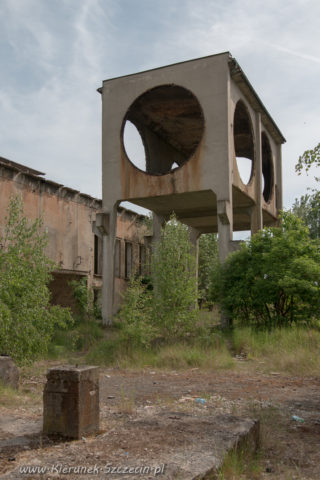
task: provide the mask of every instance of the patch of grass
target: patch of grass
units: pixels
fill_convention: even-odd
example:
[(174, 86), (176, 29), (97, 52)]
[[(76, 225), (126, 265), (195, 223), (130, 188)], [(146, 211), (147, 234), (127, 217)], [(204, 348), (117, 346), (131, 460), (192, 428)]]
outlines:
[(265, 360), (265, 371), (278, 371), (298, 375), (320, 375), (320, 359), (319, 355), (320, 343), (320, 331), (314, 329), (310, 329), (299, 327), (288, 327), (286, 328), (279, 328), (269, 331), (258, 331), (248, 328), (235, 328), (233, 333), (232, 340), (234, 350), (236, 354), (245, 353), (249, 359), (256, 360)]
[(248, 479), (253, 480), (261, 478), (261, 468), (259, 460), (259, 454), (258, 454), (246, 449), (245, 447), (240, 447), (231, 450), (227, 455), (224, 461), (222, 467), (219, 469), (218, 474), (212, 479), (216, 478), (218, 480), (233, 480)]
[(120, 367), (121, 360), (126, 357), (126, 347), (123, 343), (118, 329), (114, 327), (106, 329), (103, 333), (103, 337), (97, 340), (88, 350), (85, 357), (87, 362), (88, 363), (106, 366), (110, 366), (111, 365)]
[(17, 390), (5, 385), (0, 381), (0, 404), (4, 406), (14, 406), (18, 405), (21, 401), (21, 393)]
[(103, 339), (105, 332), (100, 322), (93, 318), (94, 319), (83, 319), (76, 322), (74, 328), (67, 330), (69, 331), (61, 330), (56, 330), (50, 343), (48, 349), (48, 359), (57, 359), (62, 357), (66, 357), (74, 352), (87, 351), (91, 348), (96, 345), (99, 340)]
[(229, 368), (233, 368), (233, 361), (231, 355), (222, 343), (218, 348), (210, 347), (204, 348), (200, 345), (194, 344), (196, 345), (191, 346), (184, 344), (173, 345), (163, 346), (157, 353), (151, 365), (160, 368), (167, 368), (180, 369), (192, 367), (197, 367), (205, 369)]
[(39, 402), (40, 394), (38, 391), (34, 391), (24, 388), (17, 390), (5, 385), (0, 381), (0, 405), (11, 408), (15, 408), (22, 405), (32, 404), (33, 405)]
[(120, 413), (129, 415), (134, 413), (135, 409), (135, 396), (133, 391), (130, 391), (127, 395), (123, 389), (121, 389), (120, 396), (120, 400), (117, 405), (118, 411)]
[(206, 369), (233, 368), (234, 362), (222, 338), (218, 340), (212, 341), (210, 345), (203, 346), (202, 342), (192, 344), (180, 343), (169, 345), (162, 345), (149, 350), (136, 349), (128, 350), (121, 342), (118, 336), (114, 333), (111, 338), (105, 339), (99, 342), (91, 349), (87, 355), (87, 361), (91, 363), (95, 363), (103, 365), (116, 365), (121, 368), (142, 368), (147, 365), (154, 368), (185, 369), (195, 367)]

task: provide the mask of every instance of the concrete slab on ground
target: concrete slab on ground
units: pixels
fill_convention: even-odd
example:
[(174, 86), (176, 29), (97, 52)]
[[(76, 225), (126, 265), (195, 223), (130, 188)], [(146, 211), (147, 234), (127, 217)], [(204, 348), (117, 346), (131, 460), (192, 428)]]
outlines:
[[(24, 478), (19, 467), (23, 465), (36, 465), (47, 468), (46, 479), (57, 478), (57, 474), (53, 467), (60, 464), (69, 467), (96, 467), (94, 478), (119, 478), (119, 474), (111, 474), (111, 467), (123, 469), (127, 468), (128, 474), (122, 472), (121, 479), (150, 479), (155, 477), (155, 468), (163, 468), (157, 476), (162, 479), (179, 479), (188, 480), (203, 479), (220, 467), (227, 453), (238, 445), (251, 450), (258, 446), (259, 436), (259, 423), (255, 420), (227, 415), (214, 415), (204, 412), (199, 414), (157, 409), (141, 409), (138, 414), (121, 422), (117, 426), (94, 437), (89, 437), (81, 441), (49, 444), (42, 438), (42, 449), (36, 447), (34, 435), (29, 445), (31, 450), (20, 455), (18, 446), (11, 471), (0, 477), (9, 480)], [(68, 480), (93, 478), (92, 474), (77, 475), (71, 468)], [(144, 466), (152, 467), (149, 473), (129, 473), (130, 467), (137, 468)], [(2, 442), (0, 449), (0, 455), (6, 451)], [(9, 438), (7, 444), (12, 445), (13, 438)]]

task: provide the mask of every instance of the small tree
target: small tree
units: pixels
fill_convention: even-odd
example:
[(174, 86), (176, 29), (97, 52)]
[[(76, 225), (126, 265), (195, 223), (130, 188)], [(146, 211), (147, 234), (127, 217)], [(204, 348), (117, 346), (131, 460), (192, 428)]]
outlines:
[(310, 239), (308, 228), (304, 226), (302, 220), (290, 213), (283, 213), (281, 227), (265, 228), (256, 234), (247, 242), (243, 244), (240, 250), (230, 255), (220, 270), (220, 274), (216, 279), (217, 287), (215, 291), (222, 306), (232, 319), (238, 319), (244, 323), (266, 328), (270, 328), (274, 326), (282, 326), (294, 323), (308, 323), (319, 317), (320, 309), (320, 259), (318, 246)]
[(154, 339), (167, 342), (188, 339), (196, 330), (197, 313), (196, 309), (197, 301), (196, 260), (189, 238), (188, 229), (176, 220), (175, 216), (172, 216), (162, 229), (161, 238), (151, 255), (151, 269), (153, 285), (153, 290), (148, 283), (143, 284), (143, 279), (132, 277), (124, 296), (124, 300), (118, 316), (123, 338), (128, 346), (148, 347)]
[(219, 260), (218, 259), (218, 250), (217, 235), (212, 233), (207, 234), (201, 234), (199, 241), (199, 250), (198, 273), (198, 285), (199, 295), (201, 302), (207, 302), (209, 299), (211, 288), (212, 278), (217, 268)]
[(136, 278), (132, 275), (128, 287), (124, 293), (123, 304), (117, 317), (119, 321), (119, 326), (121, 330), (121, 339), (125, 345), (127, 352), (131, 348), (149, 348), (151, 343), (158, 335), (158, 333), (154, 325), (153, 318), (153, 298), (152, 291), (147, 289), (146, 285), (142, 285), (141, 278)]
[(156, 246), (152, 256), (152, 275), (154, 279), (155, 286), (154, 293), (154, 322), (158, 327), (162, 335), (166, 340), (184, 338), (189, 335), (195, 329), (197, 296), (196, 265), (196, 259), (189, 238), (188, 230), (184, 225), (177, 221), (176, 217), (173, 215), (163, 228), (161, 234), (161, 238), (159, 242)]
[(58, 306), (49, 306), (50, 294), (47, 285), (51, 278), (50, 273), (54, 266), (53, 262), (45, 255), (44, 250), (47, 243), (47, 235), (41, 230), (42, 224), (41, 220), (36, 220), (31, 224), (23, 215), (23, 205), (20, 197), (15, 197), (10, 199), (3, 236), (0, 239), (0, 353), (10, 355), (19, 363), (26, 363), (31, 361), (41, 354), (45, 353), (56, 325), (63, 327), (72, 320), (69, 311)]

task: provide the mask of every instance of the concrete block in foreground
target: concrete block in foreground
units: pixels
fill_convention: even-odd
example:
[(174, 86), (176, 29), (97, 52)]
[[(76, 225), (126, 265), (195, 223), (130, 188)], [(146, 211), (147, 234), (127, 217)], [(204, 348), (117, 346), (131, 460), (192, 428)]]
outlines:
[(19, 384), (19, 370), (10, 356), (6, 356), (2, 355), (0, 357), (0, 379), (3, 384), (11, 387), (17, 389)]
[(49, 369), (47, 375), (47, 382), (44, 389), (43, 398), (43, 433), (49, 435), (60, 435), (64, 437), (78, 439), (84, 436), (96, 433), (99, 429), (99, 371), (98, 367), (92, 366), (82, 366), (78, 367), (70, 366), (60, 366)]

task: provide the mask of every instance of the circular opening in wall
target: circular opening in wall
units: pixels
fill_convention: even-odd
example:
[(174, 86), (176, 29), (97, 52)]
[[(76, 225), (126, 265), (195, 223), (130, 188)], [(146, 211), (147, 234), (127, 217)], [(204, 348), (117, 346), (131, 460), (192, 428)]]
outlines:
[(267, 135), (263, 132), (261, 137), (262, 147), (262, 172), (263, 180), (262, 184), (263, 188), (262, 190), (264, 199), (267, 203), (271, 200), (273, 188), (273, 165), (271, 149), (269, 141)]
[(129, 121), (126, 121), (124, 126), (123, 135), (123, 141), (127, 155), (130, 159), (133, 158), (135, 159), (135, 164), (140, 170), (146, 171), (146, 164), (145, 151), (141, 136), (134, 124)]
[(174, 85), (162, 85), (154, 88), (144, 93), (135, 100), (127, 112), (123, 122), (122, 133), (122, 141), (128, 159), (139, 169), (151, 175), (164, 175), (181, 166), (192, 156), (199, 144), (203, 135), (204, 127), (204, 118), (202, 109), (196, 97), (188, 90), (182, 87)]
[(254, 145), (252, 124), (250, 116), (244, 103), (241, 100), (237, 103), (234, 115), (234, 144), (237, 166), (241, 180), (244, 184), (248, 184), (250, 181), (252, 176), (254, 159)]

